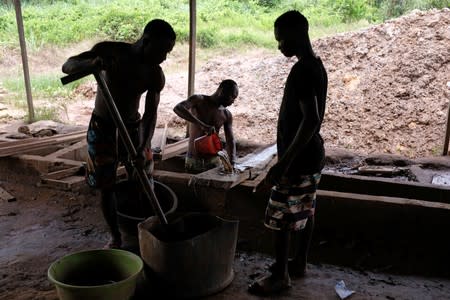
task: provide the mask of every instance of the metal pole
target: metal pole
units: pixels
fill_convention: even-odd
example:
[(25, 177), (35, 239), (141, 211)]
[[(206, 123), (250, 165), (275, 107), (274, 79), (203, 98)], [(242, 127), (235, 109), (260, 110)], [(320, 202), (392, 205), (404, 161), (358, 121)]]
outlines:
[(14, 0), (14, 3), (16, 15), (16, 20), (18, 28), (19, 37), (21, 52), (23, 69), (25, 84), (27, 99), (28, 108), (29, 114), (28, 118), (29, 124), (33, 122), (35, 118), (32, 97), (30, 80), (28, 62), (27, 55), (25, 38), (24, 33), (23, 23), (20, 0)]
[(189, 61), (188, 84), (188, 97), (194, 94), (195, 84), (195, 73), (196, 39), (196, 0), (190, 0), (190, 24), (189, 47)]

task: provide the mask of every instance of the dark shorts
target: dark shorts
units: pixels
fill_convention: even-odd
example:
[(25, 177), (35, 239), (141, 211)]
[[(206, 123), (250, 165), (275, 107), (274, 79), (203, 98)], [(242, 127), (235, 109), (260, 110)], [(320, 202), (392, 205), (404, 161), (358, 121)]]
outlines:
[[(94, 114), (92, 114), (87, 133), (87, 147), (88, 151), (86, 180), (90, 187), (105, 188), (111, 187), (115, 184), (116, 178), (116, 174), (119, 162), (128, 163), (128, 154), (122, 143), (118, 141), (116, 128), (112, 122), (107, 122)], [(128, 125), (127, 130), (134, 145), (138, 145), (139, 139), (138, 121), (136, 124)]]
[(264, 223), (266, 227), (275, 230), (297, 231), (303, 229), (306, 225), (308, 218), (314, 215), (315, 211), (316, 195), (316, 191), (321, 177), (321, 173), (315, 173), (317, 174), (301, 176), (300, 180), (296, 184), (284, 185), (277, 185), (272, 187), (271, 194), (266, 210)]

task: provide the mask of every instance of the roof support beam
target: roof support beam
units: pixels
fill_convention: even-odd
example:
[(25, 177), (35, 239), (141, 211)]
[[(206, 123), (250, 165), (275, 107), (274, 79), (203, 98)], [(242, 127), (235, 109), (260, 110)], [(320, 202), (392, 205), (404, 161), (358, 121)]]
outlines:
[(20, 0), (14, 0), (14, 3), (16, 15), (16, 20), (18, 28), (19, 37), (21, 52), (23, 69), (25, 84), (27, 100), (28, 108), (28, 120), (31, 124), (35, 119), (33, 103), (32, 97), (30, 80), (28, 62), (27, 55), (25, 38), (24, 33), (23, 21), (21, 9), (21, 4)]

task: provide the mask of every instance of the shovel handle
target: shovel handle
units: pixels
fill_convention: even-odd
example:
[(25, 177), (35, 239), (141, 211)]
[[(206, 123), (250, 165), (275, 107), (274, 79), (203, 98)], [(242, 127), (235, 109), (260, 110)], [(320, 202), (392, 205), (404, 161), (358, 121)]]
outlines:
[(92, 68), (86, 69), (82, 71), (70, 74), (66, 76), (65, 76), (60, 79), (63, 85), (65, 85), (72, 82), (80, 79), (89, 75), (93, 74), (99, 71), (95, 69), (97, 68)]

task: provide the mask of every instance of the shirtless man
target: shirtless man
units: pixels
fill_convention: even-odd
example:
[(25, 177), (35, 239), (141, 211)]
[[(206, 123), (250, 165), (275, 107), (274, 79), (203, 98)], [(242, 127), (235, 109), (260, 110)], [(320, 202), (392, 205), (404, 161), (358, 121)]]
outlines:
[[(70, 74), (91, 69), (102, 71), (118, 110), (136, 149), (139, 157), (129, 158), (125, 148), (121, 141), (117, 142), (117, 130), (105, 102), (105, 97), (98, 86), (95, 103), (87, 133), (88, 150), (87, 179), (89, 186), (101, 189), (101, 204), (103, 215), (111, 234), (111, 239), (106, 247), (113, 248), (120, 248), (122, 244), (121, 235), (118, 226), (115, 207), (116, 203), (114, 188), (116, 177), (116, 172), (119, 162), (124, 162), (129, 178), (133, 178), (132, 173), (133, 168), (130, 164), (130, 159), (142, 168), (151, 156), (150, 148), (157, 117), (157, 109), (160, 99), (160, 93), (165, 84), (164, 73), (159, 65), (165, 60), (167, 55), (174, 47), (176, 35), (170, 24), (163, 20), (155, 19), (147, 24), (140, 39), (133, 43), (101, 41), (90, 50), (69, 58), (61, 68), (64, 73)], [(147, 92), (145, 100), (145, 111), (142, 117), (138, 111), (141, 97), (144, 92)]]
[(235, 141), (232, 129), (232, 114), (226, 107), (232, 104), (238, 95), (238, 86), (233, 80), (228, 79), (222, 81), (216, 91), (210, 96), (206, 95), (196, 94), (177, 104), (174, 108), (174, 112), (182, 118), (190, 122), (189, 131), (189, 143), (188, 150), (185, 161), (185, 166), (188, 171), (195, 173), (202, 172), (220, 165), (220, 159), (215, 155), (205, 155), (197, 151), (194, 145), (195, 139), (214, 131), (218, 133), (223, 125), (226, 141), (226, 149), (231, 165), (235, 164), (236, 148)]
[[(291, 70), (286, 82), (278, 119), (277, 138), (278, 161), (268, 172), (266, 180), (273, 185), (265, 216), (265, 226), (275, 231), (275, 262), (270, 268), (271, 274), (258, 279), (249, 286), (249, 292), (256, 294), (266, 295), (286, 289), (291, 286), (290, 277), (301, 277), (305, 274), (308, 252), (314, 225), (314, 214), (316, 191), (324, 164), (325, 156), (324, 143), (320, 133), (321, 126), (324, 116), (327, 91), (327, 74), (321, 60), (313, 51), (308, 32), (308, 21), (299, 11), (288, 11), (280, 16), (274, 23), (274, 31), (279, 50), (287, 57), (297, 56), (298, 60)], [(289, 260), (289, 249), (291, 245), (291, 232), (297, 243), (293, 259)]]

